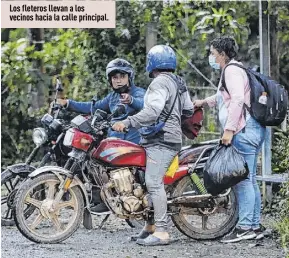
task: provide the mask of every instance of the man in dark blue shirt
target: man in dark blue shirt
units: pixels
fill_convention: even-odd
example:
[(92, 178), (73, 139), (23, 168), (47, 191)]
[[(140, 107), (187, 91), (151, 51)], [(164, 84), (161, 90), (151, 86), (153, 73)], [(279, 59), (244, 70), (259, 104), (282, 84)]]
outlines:
[[(106, 73), (107, 79), (111, 86), (112, 86), (113, 92), (109, 93), (105, 98), (96, 102), (93, 107), (93, 113), (96, 109), (100, 109), (107, 112), (112, 112), (116, 109), (118, 104), (125, 104), (126, 109), (126, 113), (119, 117), (114, 117), (112, 121), (114, 122), (122, 120), (139, 112), (143, 108), (145, 91), (143, 88), (138, 87), (134, 85), (134, 70), (131, 64), (127, 61), (123, 59), (117, 58), (108, 63), (106, 69)], [(90, 114), (91, 102), (79, 102), (69, 99), (58, 99), (58, 103), (62, 105), (67, 107), (67, 109), (79, 113)], [(125, 140), (130, 141), (134, 143), (139, 144), (140, 140), (140, 135), (137, 129), (132, 128), (126, 133), (118, 132), (109, 130), (108, 135), (110, 137), (116, 137)]]

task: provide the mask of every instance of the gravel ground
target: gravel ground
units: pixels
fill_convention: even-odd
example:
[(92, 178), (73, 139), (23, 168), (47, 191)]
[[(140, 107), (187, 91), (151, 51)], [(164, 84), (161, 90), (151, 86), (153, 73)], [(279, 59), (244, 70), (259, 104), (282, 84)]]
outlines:
[(206, 257), (215, 258), (261, 258), (269, 257), (280, 258), (285, 256), (281, 248), (274, 239), (266, 238), (260, 241), (253, 240), (232, 244), (223, 244), (217, 241), (197, 241), (190, 239), (183, 235), (176, 229), (172, 227), (171, 234), (174, 241), (171, 245), (158, 247), (143, 247), (129, 241), (130, 236), (138, 232), (136, 229), (132, 229), (123, 221), (111, 215), (101, 230), (97, 228), (104, 216), (94, 216), (94, 230), (87, 230), (82, 227), (78, 229), (74, 235), (62, 243), (53, 245), (35, 244), (27, 239), (18, 231), (16, 227), (2, 227), (1, 233), (2, 239), (1, 258), (27, 257), (42, 258), (58, 257), (65, 258), (87, 257), (112, 258), (172, 258), (183, 258), (181, 257), (192, 258)]

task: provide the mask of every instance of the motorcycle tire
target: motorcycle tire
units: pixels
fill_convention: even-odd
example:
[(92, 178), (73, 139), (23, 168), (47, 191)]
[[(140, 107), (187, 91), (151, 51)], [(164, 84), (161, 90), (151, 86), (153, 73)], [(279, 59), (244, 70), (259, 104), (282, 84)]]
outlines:
[[(190, 213), (197, 216), (197, 218), (195, 218), (190, 222), (185, 218), (186, 214), (185, 212), (178, 212), (172, 216), (172, 220), (174, 224), (178, 229), (182, 233), (191, 238), (197, 240), (211, 240), (219, 238), (230, 232), (236, 224), (238, 219), (238, 205), (236, 196), (234, 191), (231, 190), (227, 198), (232, 204), (228, 205), (231, 209), (229, 216), (219, 227), (214, 228), (210, 229), (203, 226), (203, 223), (207, 225), (208, 220), (210, 215), (206, 215), (197, 208), (186, 208), (188, 211)], [(190, 177), (186, 176), (177, 182), (174, 190), (172, 196), (175, 197), (179, 197), (183, 195), (184, 191), (187, 187), (192, 187), (197, 195), (197, 188), (192, 182)], [(200, 216), (201, 220), (201, 223), (196, 223)], [(219, 213), (212, 213), (211, 215), (216, 214), (221, 214)], [(201, 228), (196, 227), (201, 225)]]
[[(60, 180), (53, 174), (43, 174), (31, 179), (32, 178), (27, 179), (21, 186), (17, 192), (14, 203), (13, 210), (16, 225), (20, 232), (28, 239), (36, 243), (40, 243), (51, 244), (59, 243), (65, 240), (71, 236), (79, 227), (81, 223), (83, 218), (84, 208), (84, 201), (82, 193), (79, 187), (75, 186), (68, 189), (68, 191), (75, 205), (74, 209), (75, 213), (74, 218), (69, 219), (67, 223), (67, 227), (64, 231), (59, 233), (57, 230), (52, 230), (53, 235), (47, 235), (47, 233), (43, 233), (43, 231), (51, 229), (52, 228), (46, 225), (40, 228), (42, 231), (39, 233), (35, 232), (36, 226), (32, 230), (29, 226), (23, 213), (24, 206), (27, 201), (28, 194), (40, 185), (50, 182), (54, 182), (55, 186), (60, 184)], [(47, 218), (41, 216), (43, 207), (43, 203), (48, 200), (53, 200), (48, 198), (43, 200), (41, 196), (41, 200), (36, 200), (41, 208), (35, 207), (39, 214), (32, 224), (37, 222), (37, 226), (40, 225), (39, 218), (40, 215), (40, 221)], [(56, 211), (50, 216), (59, 216), (60, 211)], [(59, 227), (60, 222), (57, 217), (57, 223)], [(51, 212), (50, 211), (46, 211), (46, 214)]]
[(1, 226), (14, 226), (15, 224), (14, 219), (12, 215), (12, 203), (15, 196), (17, 190), (16, 190), (20, 185), (26, 178), (22, 177), (19, 176), (19, 181), (15, 184), (12, 182), (16, 179), (17, 175), (10, 170), (6, 168), (1, 174)]

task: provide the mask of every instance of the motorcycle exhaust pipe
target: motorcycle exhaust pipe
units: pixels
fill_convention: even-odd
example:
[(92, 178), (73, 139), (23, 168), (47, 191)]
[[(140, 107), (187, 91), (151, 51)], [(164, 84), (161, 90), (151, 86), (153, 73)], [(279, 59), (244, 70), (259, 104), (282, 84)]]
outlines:
[(225, 193), (217, 195), (218, 196), (212, 196), (211, 194), (195, 195), (189, 196), (184, 195), (179, 197), (176, 197), (171, 200), (167, 201), (168, 205), (183, 204), (195, 203), (198, 202), (210, 199), (213, 199), (225, 197), (231, 192), (231, 188), (229, 188)]

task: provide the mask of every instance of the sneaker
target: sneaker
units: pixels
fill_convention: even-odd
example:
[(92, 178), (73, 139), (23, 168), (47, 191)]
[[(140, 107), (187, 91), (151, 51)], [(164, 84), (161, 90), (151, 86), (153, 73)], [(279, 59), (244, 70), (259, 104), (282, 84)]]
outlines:
[(231, 233), (224, 237), (221, 241), (223, 243), (231, 243), (238, 242), (242, 240), (247, 240), (256, 238), (256, 233), (251, 229), (246, 230), (239, 228), (235, 228)]
[(91, 207), (91, 211), (94, 213), (101, 214), (109, 214), (110, 212), (109, 208), (108, 208), (104, 202), (100, 203), (95, 206)]
[(254, 229), (255, 235), (256, 233), (256, 238), (254, 239), (259, 240), (264, 238), (264, 233), (266, 230), (266, 228), (262, 225), (260, 223), (260, 227), (256, 229)]

